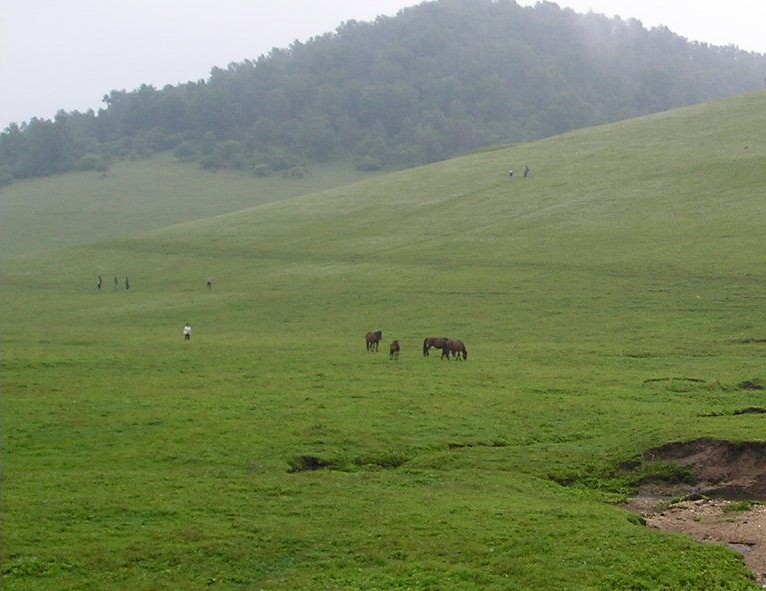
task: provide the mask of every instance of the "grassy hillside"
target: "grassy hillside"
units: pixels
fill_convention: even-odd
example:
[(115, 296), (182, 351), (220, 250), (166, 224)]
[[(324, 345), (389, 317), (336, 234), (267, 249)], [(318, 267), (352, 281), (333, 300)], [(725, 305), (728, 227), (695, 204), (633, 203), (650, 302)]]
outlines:
[(117, 162), (105, 176), (92, 172), (76, 172), (17, 182), (0, 190), (2, 253), (5, 257), (117, 238), (174, 224), (259, 205), (348, 183), (371, 175), (354, 170), (350, 163), (314, 166), (307, 178), (255, 177), (251, 174), (228, 171), (210, 172), (193, 165), (183, 164), (167, 154), (146, 160)]
[[(764, 441), (766, 415), (732, 415), (735, 409), (766, 405), (764, 393), (737, 385), (766, 379), (765, 268), (766, 93), (560, 136), (540, 143), (485, 152), (308, 196), (100, 244), (7, 261), (3, 266), (4, 344), (3, 353), (4, 589), (458, 589), (741, 590), (757, 588), (735, 552), (641, 527), (619, 504), (631, 491), (631, 480), (617, 468), (655, 445), (701, 437)], [(470, 353), (466, 363), (421, 357), (420, 342), (429, 335), (463, 338)], [(363, 335), (374, 328), (404, 344), (400, 361), (365, 351)], [(95, 291), (96, 274), (130, 276), (132, 289)], [(532, 178), (509, 180), (507, 169), (533, 168)], [(195, 327), (191, 342), (183, 342), (180, 329), (187, 320)]]

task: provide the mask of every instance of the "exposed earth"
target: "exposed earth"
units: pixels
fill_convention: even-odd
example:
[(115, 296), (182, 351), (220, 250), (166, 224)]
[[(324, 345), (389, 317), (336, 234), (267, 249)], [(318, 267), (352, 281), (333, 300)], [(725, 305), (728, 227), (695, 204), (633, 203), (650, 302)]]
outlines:
[(645, 517), (647, 526), (667, 531), (687, 534), (699, 542), (724, 544), (742, 554), (746, 563), (754, 573), (758, 583), (766, 589), (766, 503), (766, 449), (766, 443), (735, 443), (707, 440), (699, 440), (694, 442), (673, 444), (651, 450), (644, 455), (644, 463), (659, 462), (672, 463), (688, 467), (694, 476), (694, 484), (651, 480), (640, 485), (639, 494), (629, 502), (628, 507)]
[(640, 513), (645, 518), (647, 526), (666, 531), (687, 534), (699, 542), (724, 544), (742, 554), (747, 565), (755, 574), (757, 582), (766, 588), (766, 505), (754, 505), (748, 509), (735, 511), (727, 510), (735, 502), (722, 499), (705, 498), (678, 502), (668, 505), (668, 501), (664, 501), (657, 497), (635, 497), (629, 504), (630, 509)]

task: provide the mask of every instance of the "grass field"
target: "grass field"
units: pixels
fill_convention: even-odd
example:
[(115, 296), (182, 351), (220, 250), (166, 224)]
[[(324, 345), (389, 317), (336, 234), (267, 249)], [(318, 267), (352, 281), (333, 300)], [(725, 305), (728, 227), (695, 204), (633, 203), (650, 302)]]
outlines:
[(21, 181), (0, 190), (0, 231), (2, 235), (2, 256), (7, 257), (119, 238), (179, 223), (252, 207), (345, 184), (372, 175), (354, 170), (350, 163), (336, 163), (312, 167), (306, 178), (256, 177), (250, 173), (230, 171), (206, 171), (192, 164), (182, 163), (166, 153), (147, 160), (116, 162), (107, 173), (79, 172)]
[[(618, 504), (631, 493), (633, 481), (617, 467), (660, 444), (706, 437), (738, 441), (766, 441), (766, 415), (731, 415), (735, 409), (766, 405), (766, 395), (737, 385), (766, 378), (766, 236), (766, 93), (759, 93), (405, 171), (319, 193), (93, 245), (7, 259), (3, 266), (3, 589), (532, 590), (755, 590), (751, 575), (736, 552), (645, 528)], [(425, 335), (463, 338), (470, 352), (467, 362), (424, 358), (419, 349)], [(399, 362), (364, 350), (364, 333), (378, 329), (404, 344)], [(131, 277), (131, 290), (95, 290), (95, 275)], [(533, 178), (509, 180), (506, 170), (531, 165)], [(180, 329), (187, 320), (195, 327), (192, 341), (184, 343)]]

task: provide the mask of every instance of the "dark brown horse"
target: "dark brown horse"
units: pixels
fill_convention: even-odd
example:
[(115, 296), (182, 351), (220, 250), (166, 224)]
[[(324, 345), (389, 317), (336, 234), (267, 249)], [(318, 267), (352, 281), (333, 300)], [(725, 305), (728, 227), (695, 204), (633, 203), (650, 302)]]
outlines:
[(391, 343), (390, 348), (390, 360), (398, 359), (400, 350), (400, 345), (398, 340), (395, 340)]
[(468, 354), (467, 350), (464, 344), (461, 340), (451, 339), (448, 344), (443, 350), (443, 357), (446, 352), (447, 358), (451, 352), (453, 358), (460, 359), (462, 354), (462, 360), (467, 360)]
[(374, 332), (368, 332), (366, 336), (366, 345), (367, 351), (378, 351), (379, 344), (383, 336), (382, 331), (376, 331)]
[(431, 348), (434, 348), (444, 350), (445, 345), (449, 342), (449, 339), (445, 337), (429, 337), (424, 340), (423, 345), (423, 356), (429, 356), (429, 352)]

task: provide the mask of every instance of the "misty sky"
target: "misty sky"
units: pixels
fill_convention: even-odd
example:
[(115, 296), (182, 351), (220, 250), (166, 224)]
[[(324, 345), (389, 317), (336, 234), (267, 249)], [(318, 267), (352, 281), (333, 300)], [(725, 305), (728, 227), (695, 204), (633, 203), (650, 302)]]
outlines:
[[(416, 5), (418, 0), (0, 0), (0, 127), (35, 116), (50, 118), (58, 109), (76, 110), (98, 109), (103, 95), (114, 89), (132, 90), (144, 82), (160, 87), (207, 77), (211, 67), (257, 57), (273, 47), (285, 47), (296, 39), (304, 40), (335, 29), (341, 22), (352, 19), (370, 20), (381, 14), (393, 16), (400, 8)], [(766, 0), (561, 0), (556, 3), (581, 12), (593, 11), (641, 20), (646, 27), (662, 25), (687, 38), (717, 45), (736, 44), (742, 49), (766, 53)], [(533, 5), (536, 0), (518, 0), (519, 4)]]

